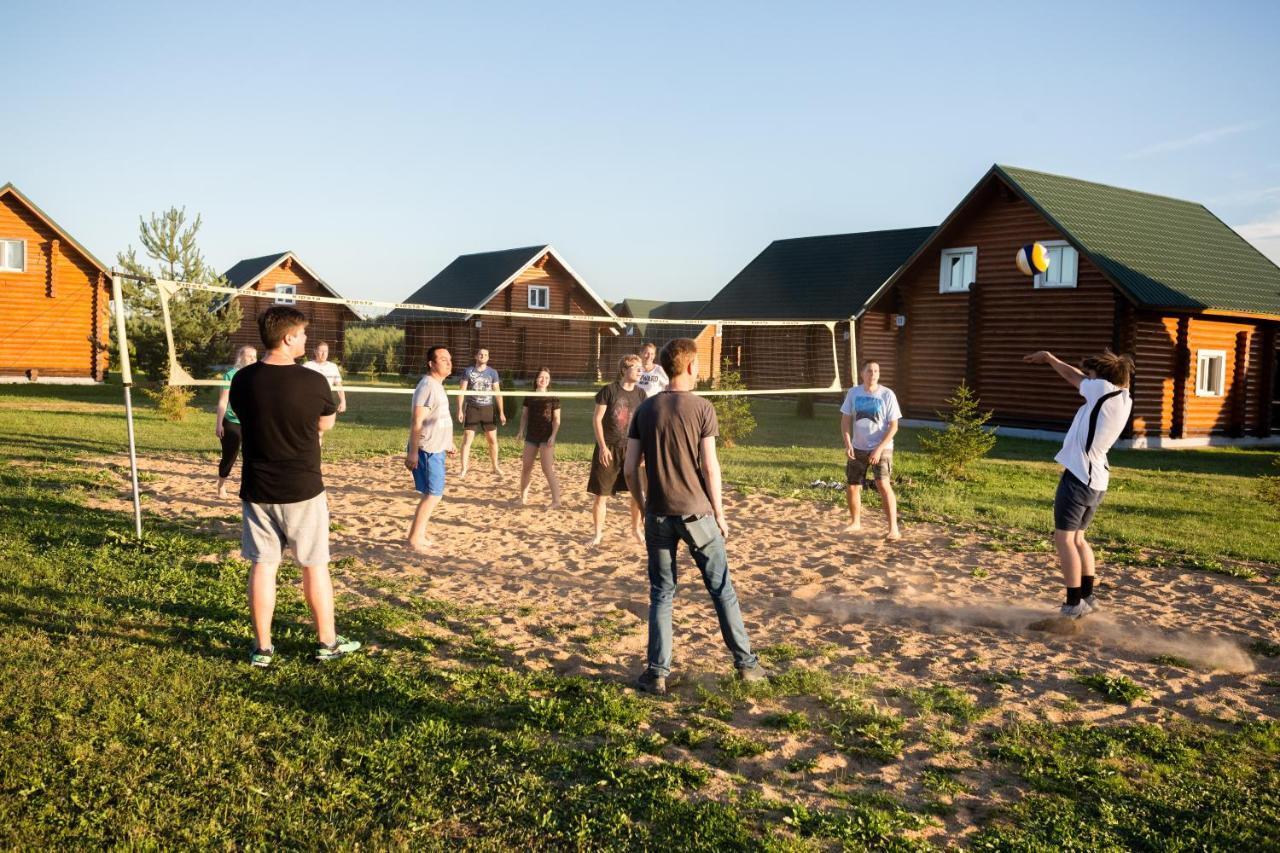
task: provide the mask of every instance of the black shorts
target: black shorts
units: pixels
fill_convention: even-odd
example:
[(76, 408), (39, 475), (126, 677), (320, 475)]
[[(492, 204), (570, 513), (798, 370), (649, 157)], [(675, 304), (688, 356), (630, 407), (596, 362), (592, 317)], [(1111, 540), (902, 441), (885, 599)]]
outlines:
[(1068, 470), (1064, 470), (1060, 479), (1055, 496), (1054, 505), (1054, 522), (1056, 530), (1069, 531), (1082, 531), (1088, 528), (1106, 492), (1091, 489)]
[(587, 489), (589, 493), (597, 496), (615, 494), (629, 491), (623, 471), (623, 467), (626, 450), (626, 445), (621, 445), (611, 450), (612, 457), (611, 464), (607, 466), (600, 462), (599, 445), (593, 452)]
[(487, 432), (497, 430), (496, 409), (494, 404), (488, 405), (465, 405), (464, 410), (464, 430), (475, 431), (482, 429)]

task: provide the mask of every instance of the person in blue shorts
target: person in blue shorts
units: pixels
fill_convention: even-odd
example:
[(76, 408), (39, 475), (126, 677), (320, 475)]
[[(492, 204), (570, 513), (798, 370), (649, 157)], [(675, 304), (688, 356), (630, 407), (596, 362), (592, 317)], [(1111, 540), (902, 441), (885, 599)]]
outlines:
[(427, 352), (427, 371), (418, 384), (412, 397), (410, 426), (404, 466), (412, 473), (415, 491), (421, 496), (408, 536), (408, 547), (419, 553), (430, 553), (433, 543), (426, 534), (431, 515), (445, 493), (445, 456), (456, 453), (451, 415), (443, 382), (452, 372), (451, 354), (444, 346), (433, 346)]

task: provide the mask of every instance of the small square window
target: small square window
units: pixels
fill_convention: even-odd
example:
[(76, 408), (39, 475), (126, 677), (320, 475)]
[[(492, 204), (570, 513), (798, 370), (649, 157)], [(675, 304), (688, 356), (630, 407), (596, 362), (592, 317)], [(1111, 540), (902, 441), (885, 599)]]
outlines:
[(1197, 354), (1196, 396), (1221, 397), (1225, 392), (1225, 378), (1226, 356), (1225, 351), (1200, 350)]
[(13, 272), (25, 272), (26, 241), (18, 239), (0, 240), (0, 271)]
[(1045, 248), (1049, 258), (1049, 268), (1045, 273), (1034, 275), (1034, 288), (1073, 288), (1077, 286), (1078, 261), (1078, 251), (1069, 244), (1062, 241), (1043, 241), (1042, 244)]
[(295, 305), (296, 285), (278, 285), (274, 288), (275, 298), (275, 304), (288, 305)]
[(940, 293), (967, 292), (976, 279), (976, 264), (977, 250), (975, 246), (966, 248), (948, 249), (941, 251)]
[(530, 286), (528, 290), (528, 308), (545, 310), (549, 308), (549, 287), (543, 286)]

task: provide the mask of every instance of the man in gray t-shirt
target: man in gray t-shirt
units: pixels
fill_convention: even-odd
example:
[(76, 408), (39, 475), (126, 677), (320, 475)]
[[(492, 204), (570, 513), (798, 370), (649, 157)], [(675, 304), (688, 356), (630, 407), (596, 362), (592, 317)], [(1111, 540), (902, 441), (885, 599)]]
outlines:
[(411, 404), (411, 418), (404, 465), (412, 473), (415, 489), (420, 497), (408, 537), (408, 547), (419, 553), (431, 553), (433, 542), (426, 536), (427, 526), (434, 509), (443, 497), (445, 481), (445, 457), (455, 452), (452, 423), (447, 397), (442, 383), (452, 372), (451, 355), (445, 347), (433, 346), (427, 352), (427, 372), (416, 387)]
[(496, 392), (492, 394), (459, 395), (458, 406), (458, 420), (463, 424), (464, 434), (461, 455), (460, 477), (465, 477), (468, 471), (471, 446), (477, 430), (483, 430), (489, 448), (493, 472), (500, 477), (499, 457), (497, 430), (499, 424), (506, 425), (506, 420), (500, 388), (499, 373), (488, 365), (490, 352), (483, 347), (476, 351), (474, 364), (465, 369), (461, 381), (461, 390), (465, 392)]
[(864, 486), (874, 484), (880, 495), (888, 523), (886, 539), (895, 540), (902, 538), (897, 522), (896, 497), (891, 484), (893, 460), (893, 439), (898, 429), (901, 412), (894, 392), (879, 383), (880, 365), (869, 360), (861, 369), (862, 383), (850, 389), (841, 408), (841, 428), (846, 454), (846, 496), (850, 520), (844, 532), (861, 532), (861, 491)]
[[(644, 509), (650, 591), (647, 665), (636, 685), (646, 692), (664, 695), (672, 661), (672, 606), (676, 585), (675, 558), (680, 541), (686, 544), (713, 601), (722, 636), (732, 655), (739, 677), (748, 682), (764, 681), (768, 677), (751, 648), (729, 572), (724, 542), (729, 530), (721, 497), (721, 475), (716, 448), (718, 422), (713, 405), (692, 393), (698, 378), (697, 347), (693, 339), (676, 339), (665, 345), (660, 359), (670, 379), (668, 389), (642, 402), (629, 425), (624, 472), (633, 499)], [(642, 458), (646, 474), (642, 483), (641, 468)]]

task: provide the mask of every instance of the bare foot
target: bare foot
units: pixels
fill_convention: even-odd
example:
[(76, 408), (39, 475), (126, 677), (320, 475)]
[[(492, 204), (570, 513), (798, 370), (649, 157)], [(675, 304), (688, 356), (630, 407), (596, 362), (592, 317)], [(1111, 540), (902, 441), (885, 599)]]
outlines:
[(892, 529), (886, 534), (885, 539), (888, 541), (896, 541), (901, 539), (902, 535), (897, 528)]
[(220, 499), (226, 499), (228, 495), (227, 490), (225, 485), (219, 485), (217, 491), (217, 497)]
[(858, 523), (848, 523), (843, 529), (843, 533), (859, 533), (863, 531), (863, 528), (860, 522)]
[(529, 497), (527, 492), (522, 492), (519, 497), (518, 502), (520, 506), (526, 506), (528, 503)]
[(504, 478), (503, 472), (498, 468), (493, 468), (493, 474), (500, 480)]
[(468, 473), (467, 469), (463, 468), (458, 475), (459, 479), (465, 479)]
[(643, 530), (639, 528), (632, 528), (633, 537), (634, 537), (638, 544), (643, 545), (647, 544), (645, 542)]
[(421, 540), (408, 540), (407, 544), (410, 549), (419, 554), (428, 554), (433, 552), (434, 541), (428, 537)]
[(594, 536), (591, 542), (591, 545), (596, 546), (600, 545), (602, 541), (603, 537), (603, 532), (597, 532)]
[(554, 501), (550, 503), (548, 508), (551, 510), (555, 510), (561, 507), (561, 501)]

